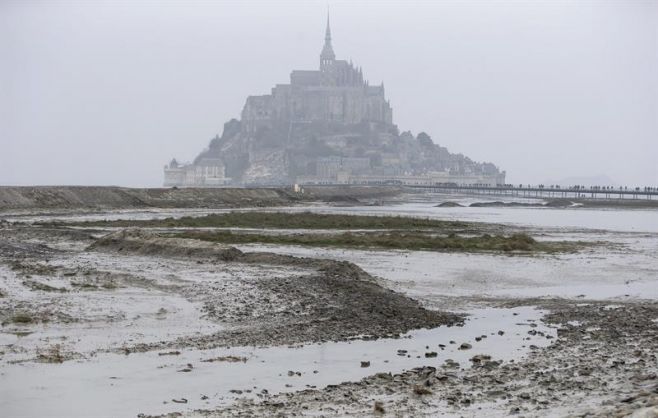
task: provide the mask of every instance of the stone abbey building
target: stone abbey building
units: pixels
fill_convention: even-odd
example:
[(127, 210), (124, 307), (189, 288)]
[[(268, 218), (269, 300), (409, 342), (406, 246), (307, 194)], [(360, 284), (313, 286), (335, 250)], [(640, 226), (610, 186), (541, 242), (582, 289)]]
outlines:
[(248, 97), (241, 116), (249, 131), (254, 132), (263, 125), (268, 126), (277, 122), (298, 122), (325, 121), (346, 124), (358, 124), (364, 121), (380, 122), (386, 124), (392, 124), (392, 109), (385, 97), (383, 84), (378, 86), (370, 86), (364, 79), (362, 69), (354, 66), (351, 62), (336, 59), (331, 40), (331, 30), (327, 20), (325, 41), (320, 57), (319, 70), (293, 70), (290, 76), (290, 83), (275, 85), (270, 95)]
[(475, 163), (462, 155), (451, 154), (444, 148), (437, 145), (424, 133), (414, 136), (409, 132), (400, 133), (393, 121), (393, 111), (385, 95), (384, 84), (372, 85), (364, 78), (363, 70), (351, 62), (336, 59), (333, 48), (328, 16), (323, 44), (320, 56), (318, 70), (292, 70), (289, 84), (278, 84), (271, 89), (271, 94), (247, 97), (240, 119), (227, 122), (222, 133), (211, 140), (209, 146), (190, 164), (179, 164), (175, 159), (164, 168), (165, 186), (275, 185), (298, 183), (331, 184), (371, 184), (391, 183), (402, 184), (463, 183), (499, 184), (504, 182), (504, 175), (491, 163)]

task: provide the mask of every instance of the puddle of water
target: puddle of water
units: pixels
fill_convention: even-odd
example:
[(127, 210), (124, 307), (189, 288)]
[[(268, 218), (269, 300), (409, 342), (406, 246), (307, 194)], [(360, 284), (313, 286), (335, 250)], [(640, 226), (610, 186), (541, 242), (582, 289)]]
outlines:
[[(156, 352), (125, 355), (101, 354), (88, 359), (55, 364), (28, 363), (7, 365), (0, 369), (0, 409), (8, 416), (47, 416), (89, 417), (101, 411), (108, 416), (134, 416), (140, 412), (161, 413), (217, 407), (234, 401), (236, 397), (253, 397), (263, 389), (273, 393), (304, 389), (310, 386), (322, 387), (344, 381), (354, 381), (378, 372), (398, 372), (420, 366), (440, 367), (447, 358), (459, 362), (461, 368), (470, 367), (470, 358), (477, 354), (487, 354), (506, 361), (518, 359), (528, 352), (530, 343), (539, 347), (548, 345), (551, 340), (538, 336), (531, 336), (527, 333), (531, 328), (555, 337), (555, 330), (547, 327), (539, 321), (543, 313), (530, 307), (511, 309), (483, 309), (467, 312), (472, 315), (463, 327), (445, 327), (414, 331), (401, 338), (317, 344), (294, 348), (286, 347), (255, 348), (249, 347), (207, 350), (183, 350), (178, 356), (161, 356)], [(247, 357), (247, 362), (205, 362), (201, 360), (228, 355)], [(471, 350), (458, 350), (463, 341), (473, 345)], [(425, 352), (437, 352), (436, 358), (425, 358)], [(182, 398), (189, 400), (185, 405), (171, 402)], [(230, 393), (232, 389), (253, 392), (238, 394)], [(370, 367), (362, 368), (360, 361), (370, 361)], [(190, 372), (181, 372), (189, 363), (193, 366)], [(398, 350), (407, 350), (406, 356), (398, 356)], [(478, 342), (474, 337), (487, 336)], [(301, 373), (289, 376), (288, 371)], [(446, 344), (445, 351), (438, 344)]]

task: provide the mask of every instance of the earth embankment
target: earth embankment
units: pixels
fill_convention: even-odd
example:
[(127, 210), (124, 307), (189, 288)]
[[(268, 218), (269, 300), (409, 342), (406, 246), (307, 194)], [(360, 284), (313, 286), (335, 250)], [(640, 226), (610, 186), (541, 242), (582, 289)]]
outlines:
[(273, 206), (312, 201), (341, 202), (355, 202), (361, 199), (377, 199), (396, 196), (402, 192), (402, 188), (388, 187), (314, 186), (306, 187), (303, 193), (296, 193), (292, 189), (283, 187), (277, 188), (129, 188), (109, 186), (0, 186), (0, 210), (49, 209), (123, 209), (157, 207), (162, 208), (236, 207), (245, 206)]

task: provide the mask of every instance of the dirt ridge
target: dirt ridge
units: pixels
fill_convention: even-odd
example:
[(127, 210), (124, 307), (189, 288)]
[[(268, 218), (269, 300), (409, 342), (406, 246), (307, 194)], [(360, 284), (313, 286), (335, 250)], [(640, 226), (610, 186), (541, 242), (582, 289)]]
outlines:
[(120, 209), (157, 207), (164, 208), (191, 208), (257, 206), (269, 206), (291, 204), (302, 201), (346, 202), (394, 196), (401, 193), (402, 189), (393, 187), (337, 186), (328, 187), (310, 186), (305, 188), (304, 193), (296, 193), (288, 187), (269, 188), (131, 188), (112, 186), (0, 186), (0, 210), (45, 209)]
[[(292, 280), (288, 278), (270, 278), (256, 282), (259, 293), (277, 299), (279, 304), (291, 307), (283, 311), (271, 310), (257, 318), (253, 316), (233, 323), (235, 328), (214, 334), (192, 338), (186, 337), (184, 341), (166, 341), (125, 347), (122, 352), (133, 352), (177, 348), (191, 345), (200, 348), (212, 348), (229, 345), (272, 345), (347, 340), (355, 338), (370, 338), (393, 337), (415, 329), (436, 327), (442, 325), (462, 325), (464, 316), (445, 312), (427, 310), (418, 301), (379, 285), (378, 280), (353, 263), (333, 260), (299, 257), (263, 252), (243, 252), (233, 247), (200, 241), (160, 236), (152, 232), (135, 229), (126, 229), (109, 234), (99, 239), (87, 249), (94, 251), (102, 251), (153, 256), (192, 258), (202, 262), (242, 263), (246, 264), (280, 266), (295, 266), (316, 270), (313, 274), (300, 276)], [(211, 318), (216, 309), (222, 310), (210, 302), (205, 308)]]

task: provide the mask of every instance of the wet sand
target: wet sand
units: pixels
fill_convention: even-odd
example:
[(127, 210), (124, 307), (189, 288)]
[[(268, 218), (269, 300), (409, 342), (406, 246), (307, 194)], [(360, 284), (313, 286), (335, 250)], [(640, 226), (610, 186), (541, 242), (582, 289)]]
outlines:
[[(574, 228), (545, 219), (534, 224), (509, 224), (546, 239), (599, 240), (607, 244), (573, 254), (521, 256), (400, 251), (377, 251), (253, 245), (232, 247), (154, 237), (151, 232), (124, 233), (106, 230), (49, 228), (5, 222), (0, 227), (0, 408), (11, 416), (91, 416), (147, 416), (165, 414), (192, 416), (360, 416), (374, 414), (401, 416), (504, 416), (515, 413), (525, 416), (618, 416), (648, 414), (658, 405), (658, 329), (656, 232), (631, 217), (617, 220), (610, 231), (596, 224)], [(480, 217), (474, 220), (505, 218), (511, 208), (450, 208), (448, 219)], [(428, 215), (414, 206), (388, 208), (389, 213)], [(362, 213), (370, 209), (318, 207), (322, 211)], [(494, 210), (498, 217), (461, 211), (473, 210)], [(547, 212), (550, 219), (566, 219), (563, 213)], [(162, 216), (157, 210), (137, 216)], [(115, 212), (98, 215), (126, 217)]]

